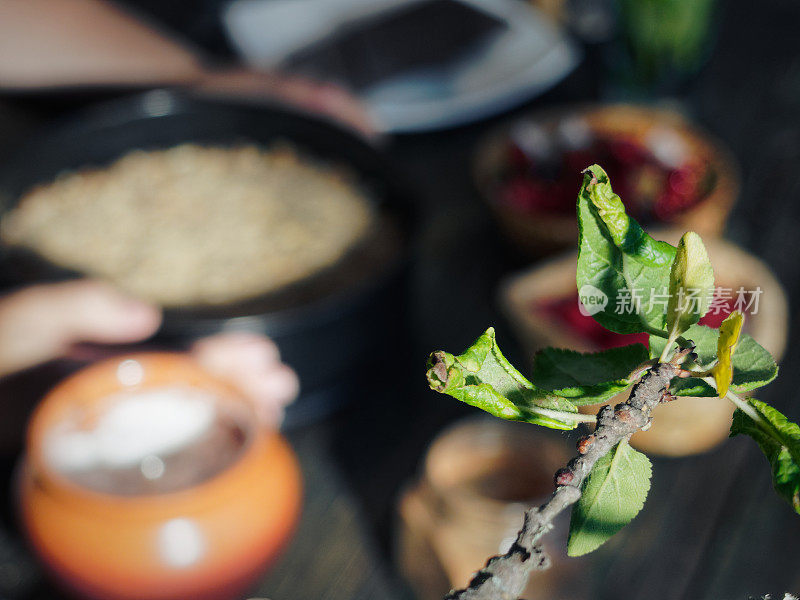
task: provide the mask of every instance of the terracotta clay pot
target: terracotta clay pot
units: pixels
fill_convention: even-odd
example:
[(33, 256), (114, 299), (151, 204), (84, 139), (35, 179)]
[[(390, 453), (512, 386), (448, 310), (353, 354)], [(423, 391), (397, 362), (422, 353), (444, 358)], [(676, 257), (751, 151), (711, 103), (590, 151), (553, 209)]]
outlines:
[[(531, 357), (540, 349), (551, 346), (590, 352), (601, 349), (546, 313), (540, 306), (541, 302), (554, 298), (570, 298), (576, 294), (576, 274), (577, 254), (571, 253), (511, 277), (502, 285), (500, 295), (503, 307)], [(705, 244), (715, 272), (717, 286), (736, 289), (741, 286), (748, 290), (761, 287), (758, 314), (746, 316), (745, 330), (779, 361), (786, 347), (788, 327), (788, 306), (785, 292), (767, 266), (757, 258), (731, 243), (718, 239), (706, 239)], [(632, 437), (632, 444), (644, 450), (663, 455), (687, 455), (705, 451), (719, 444), (728, 436), (733, 405), (729, 402), (713, 398), (687, 398), (655, 408), (653, 427)], [(678, 231), (652, 232), (654, 237), (675, 244), (679, 238)], [(625, 396), (616, 396), (611, 403), (624, 402)], [(599, 405), (585, 408), (595, 412)]]
[[(112, 600), (186, 600), (219, 600), (240, 597), (286, 544), (298, 520), (301, 497), (301, 481), (297, 460), (283, 437), (260, 426), (251, 406), (230, 387), (207, 374), (189, 358), (182, 355), (155, 353), (113, 359), (86, 368), (54, 388), (37, 408), (29, 424), (26, 454), (20, 469), (19, 494), (22, 521), (36, 553), (61, 585), (81, 598)], [(45, 457), (44, 440), (53, 427), (79, 414), (89, 422), (104, 410), (104, 399), (123, 390), (139, 390), (168, 385), (190, 386), (209, 392), (236, 416), (244, 436), (242, 448), (225, 469), (208, 479), (179, 491), (138, 495), (121, 495), (101, 492), (79, 485), (54, 468)]]
[[(599, 137), (621, 136), (645, 144), (648, 137), (657, 132), (664, 132), (680, 141), (687, 154), (705, 163), (716, 179), (709, 193), (691, 207), (677, 214), (671, 220), (654, 223), (652, 227), (695, 231), (707, 238), (721, 236), (731, 208), (739, 194), (740, 180), (737, 164), (731, 154), (720, 142), (690, 123), (680, 114), (672, 110), (625, 104), (606, 105), (587, 105), (543, 111), (529, 116), (526, 120), (540, 125), (546, 130), (557, 128), (560, 123), (577, 119), (583, 122), (591, 133)], [(578, 240), (578, 228), (574, 213), (562, 214), (541, 213), (533, 214), (522, 213), (497, 201), (500, 180), (499, 176), (506, 166), (509, 131), (506, 127), (491, 134), (479, 148), (475, 158), (474, 169), (476, 185), (490, 208), (504, 233), (519, 251), (530, 257), (540, 257), (573, 247)], [(576, 173), (576, 198), (581, 177)]]
[[(553, 490), (553, 473), (567, 462), (574, 452), (572, 446), (562, 437), (522, 424), (481, 417), (465, 419), (448, 428), (434, 440), (425, 458), (423, 476), (403, 493), (399, 505), (400, 527), (397, 552), (400, 569), (415, 589), (420, 600), (440, 599), (449, 589), (466, 586), (474, 572), (484, 565), (488, 557), (506, 551), (523, 523), (524, 511), (530, 506), (544, 502)], [(552, 545), (545, 539), (546, 550), (552, 561), (552, 568), (537, 575), (525, 591), (524, 598), (535, 600), (582, 596), (576, 590), (585, 583), (579, 574), (582, 562), (567, 558), (563, 546)], [(554, 524), (561, 534), (547, 539), (563, 539), (568, 529), (568, 515), (564, 514)]]

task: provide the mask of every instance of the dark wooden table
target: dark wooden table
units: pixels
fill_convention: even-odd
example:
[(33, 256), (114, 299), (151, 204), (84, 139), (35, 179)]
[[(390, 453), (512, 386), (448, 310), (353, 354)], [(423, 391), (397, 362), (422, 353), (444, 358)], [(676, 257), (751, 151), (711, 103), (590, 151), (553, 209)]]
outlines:
[[(385, 358), (383, 374), (391, 379), (376, 389), (366, 386), (349, 408), (332, 419), (288, 433), (302, 461), (307, 491), (302, 525), (287, 551), (259, 588), (259, 594), (277, 600), (299, 599), (410, 599), (410, 593), (392, 568), (395, 504), (399, 490), (415, 474), (427, 444), (444, 425), (473, 411), (426, 389), (423, 374), (425, 355), (436, 348), (462, 349), (491, 323), (513, 359), (523, 359), (496, 307), (495, 286), (500, 277), (522, 266), (504, 246), (470, 184), (470, 156), (477, 140), (500, 119), (452, 131), (397, 139), (389, 149), (394, 160), (417, 190), (423, 222), (417, 257), (408, 292), (410, 345)], [(682, 459), (654, 459), (653, 487), (643, 513), (610, 544), (585, 560), (587, 578), (594, 599), (659, 600), (742, 600), (753, 594), (800, 592), (800, 519), (772, 491), (766, 461), (750, 440), (733, 438), (708, 454)], [(729, 237), (768, 262), (788, 291), (792, 316), (796, 318), (800, 287), (800, 147), (800, 5), (794, 0), (768, 0), (759, 4), (738, 0), (724, 3), (716, 52), (703, 72), (678, 99), (691, 116), (730, 146), (743, 167), (743, 192), (729, 225)], [(56, 597), (18, 543), (9, 519), (0, 533), (0, 596), (36, 599)], [(800, 352), (793, 342), (798, 339), (797, 318), (791, 323), (790, 344), (779, 378), (760, 397), (800, 420)], [(585, 68), (554, 91), (525, 108), (595, 97), (593, 70)], [(0, 109), (0, 128), (6, 116), (6, 136), (0, 152), (14, 151), (10, 141), (40, 120), (36, 113), (16, 107)]]

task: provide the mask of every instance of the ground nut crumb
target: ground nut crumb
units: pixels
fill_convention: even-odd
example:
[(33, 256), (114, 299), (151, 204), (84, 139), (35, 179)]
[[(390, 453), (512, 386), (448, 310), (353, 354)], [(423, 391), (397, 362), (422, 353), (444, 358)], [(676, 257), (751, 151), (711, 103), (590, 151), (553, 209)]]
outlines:
[(376, 217), (371, 204), (344, 170), (311, 162), (286, 145), (265, 149), (252, 146), (229, 148), (185, 144), (164, 150), (130, 152), (106, 168), (92, 168), (60, 175), (54, 182), (32, 189), (2, 222), (0, 232), (4, 243), (30, 248), (55, 264), (111, 280), (136, 295), (167, 306), (229, 303), (276, 291), (306, 278), (337, 262), (368, 232)]

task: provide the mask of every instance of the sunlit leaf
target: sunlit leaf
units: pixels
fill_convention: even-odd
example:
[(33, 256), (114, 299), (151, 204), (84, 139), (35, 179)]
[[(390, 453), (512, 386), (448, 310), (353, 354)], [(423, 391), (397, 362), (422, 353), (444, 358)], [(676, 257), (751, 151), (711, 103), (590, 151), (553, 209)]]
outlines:
[[(778, 373), (778, 367), (771, 354), (747, 334), (741, 332), (739, 341), (732, 355), (733, 377), (730, 388), (735, 392), (747, 392), (764, 386), (774, 380)], [(710, 366), (717, 357), (718, 330), (702, 325), (693, 325), (684, 333), (684, 337), (695, 342), (698, 359), (695, 363), (687, 362), (686, 366), (698, 366), (704, 368)], [(675, 379), (670, 386), (670, 392), (678, 396), (695, 396), (710, 397), (717, 396), (717, 391), (702, 379), (692, 377), (685, 379)], [(658, 357), (667, 341), (657, 336), (651, 336), (649, 342), (651, 357)]]
[(534, 359), (534, 367), (531, 379), (536, 386), (568, 399), (576, 406), (602, 403), (631, 386), (633, 381), (629, 378), (632, 372), (649, 358), (647, 348), (640, 343), (592, 353), (581, 353), (565, 349), (547, 348), (537, 353)]
[(744, 434), (754, 438), (770, 463), (772, 470), (773, 484), (779, 495), (789, 502), (795, 511), (800, 515), (800, 426), (788, 420), (782, 413), (763, 402), (755, 399), (747, 399), (748, 404), (753, 410), (755, 419), (740, 408), (734, 412), (730, 435)]
[(649, 459), (643, 454), (631, 448), (627, 442), (623, 441), (597, 461), (583, 484), (581, 497), (573, 509), (568, 544), (568, 555), (578, 556), (592, 552), (631, 521), (641, 510), (648, 494), (652, 469)]
[(687, 232), (682, 237), (678, 245), (675, 258), (670, 271), (669, 298), (666, 326), (672, 340), (684, 333), (690, 326), (698, 322), (706, 313), (712, 300), (714, 289), (714, 275), (711, 263), (704, 245), (699, 235), (693, 232)]
[(720, 325), (717, 346), (717, 356), (718, 362), (713, 370), (713, 374), (716, 384), (719, 397), (724, 398), (727, 393), (733, 378), (733, 373), (734, 369), (732, 359), (734, 353), (741, 333), (743, 322), (743, 314), (739, 311), (733, 311)]
[(605, 301), (602, 309), (591, 314), (605, 328), (618, 333), (635, 333), (655, 329), (664, 330), (671, 267), (676, 251), (670, 244), (655, 240), (645, 232), (636, 221), (628, 216), (621, 199), (613, 192), (607, 173), (597, 165), (591, 165), (584, 173), (584, 180), (578, 196), (579, 244), (577, 283), (579, 294), (601, 295)]
[(528, 422), (556, 429), (570, 430), (577, 426), (578, 420), (571, 416), (577, 413), (577, 408), (566, 399), (537, 388), (508, 362), (496, 344), (494, 328), (490, 328), (462, 354), (455, 356), (443, 351), (434, 352), (429, 359), (427, 375), (428, 382), (431, 388), (504, 419)]

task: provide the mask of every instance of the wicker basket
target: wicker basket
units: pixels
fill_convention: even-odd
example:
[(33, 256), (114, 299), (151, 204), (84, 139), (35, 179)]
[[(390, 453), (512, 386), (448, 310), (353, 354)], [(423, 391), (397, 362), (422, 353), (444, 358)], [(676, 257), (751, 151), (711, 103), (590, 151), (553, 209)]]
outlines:
[[(715, 183), (710, 192), (692, 207), (678, 214), (673, 220), (657, 223), (655, 227), (695, 231), (706, 238), (719, 237), (724, 230), (730, 210), (739, 193), (740, 181), (737, 165), (729, 151), (710, 136), (689, 123), (676, 111), (623, 104), (619, 105), (587, 106), (545, 111), (531, 116), (526, 120), (541, 124), (546, 130), (567, 119), (577, 118), (585, 122), (591, 132), (599, 136), (621, 136), (643, 143), (655, 131), (666, 131), (677, 136), (683, 142), (689, 154), (704, 160), (715, 175)], [(474, 161), (474, 175), (478, 190), (493, 212), (501, 228), (516, 248), (527, 256), (540, 257), (575, 246), (578, 237), (576, 217), (571, 215), (541, 213), (537, 215), (522, 213), (496, 201), (500, 181), (498, 176), (505, 166), (509, 135), (507, 126), (490, 135), (479, 148)]]

